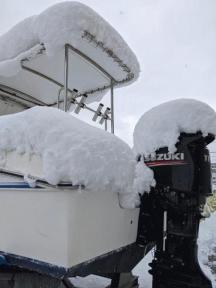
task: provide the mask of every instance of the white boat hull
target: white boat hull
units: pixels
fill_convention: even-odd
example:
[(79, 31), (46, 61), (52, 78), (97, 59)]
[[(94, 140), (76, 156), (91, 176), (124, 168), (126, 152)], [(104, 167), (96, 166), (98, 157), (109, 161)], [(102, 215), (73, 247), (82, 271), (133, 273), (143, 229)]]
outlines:
[(74, 266), (80, 263), (88, 261), (98, 256), (120, 248), (136, 241), (138, 221), (139, 209), (127, 210), (129, 209), (122, 209), (119, 205), (118, 195), (113, 193), (90, 192), (86, 191), (81, 192), (77, 190), (73, 191), (65, 189), (60, 190), (53, 188), (47, 189), (0, 189), (0, 227), (1, 231), (0, 244), (0, 250), (3, 252), (17, 255), (59, 266), (67, 268)]

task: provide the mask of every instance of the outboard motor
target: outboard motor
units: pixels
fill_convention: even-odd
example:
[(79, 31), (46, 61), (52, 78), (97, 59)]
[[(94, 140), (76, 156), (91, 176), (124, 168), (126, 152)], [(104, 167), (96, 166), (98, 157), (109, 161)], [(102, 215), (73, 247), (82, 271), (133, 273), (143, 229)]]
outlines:
[(156, 181), (156, 185), (149, 194), (145, 193), (142, 197), (137, 242), (141, 246), (151, 241), (156, 243), (155, 257), (150, 265), (151, 269), (150, 272), (153, 276), (153, 288), (212, 288), (211, 282), (204, 274), (199, 266), (197, 252), (197, 241), (199, 228), (199, 224), (207, 197), (212, 194), (211, 185), (211, 173), (209, 152), (205, 146), (214, 140), (214, 136), (210, 135), (204, 137), (201, 133), (193, 134), (188, 134), (182, 133), (176, 146), (177, 150), (174, 154), (169, 153), (166, 147), (158, 149), (155, 154), (148, 157), (141, 156), (139, 160), (143, 162), (154, 171), (154, 176)]

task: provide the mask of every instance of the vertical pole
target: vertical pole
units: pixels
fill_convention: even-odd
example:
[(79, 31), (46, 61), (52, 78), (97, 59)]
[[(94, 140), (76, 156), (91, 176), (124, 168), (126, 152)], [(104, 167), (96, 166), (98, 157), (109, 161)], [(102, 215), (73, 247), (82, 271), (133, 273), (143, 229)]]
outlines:
[(114, 84), (112, 79), (111, 81), (111, 133), (115, 134), (114, 133)]
[(105, 119), (105, 131), (107, 131), (107, 119)]
[(66, 113), (67, 109), (67, 104), (68, 88), (68, 70), (69, 66), (68, 68), (68, 58), (69, 50), (67, 45), (65, 45), (65, 55), (64, 70), (64, 110)]
[(167, 211), (164, 211), (163, 220), (163, 251), (167, 250), (166, 249), (166, 245), (167, 233)]
[(58, 94), (57, 104), (57, 108), (60, 109), (60, 96), (63, 89), (63, 87), (59, 89)]

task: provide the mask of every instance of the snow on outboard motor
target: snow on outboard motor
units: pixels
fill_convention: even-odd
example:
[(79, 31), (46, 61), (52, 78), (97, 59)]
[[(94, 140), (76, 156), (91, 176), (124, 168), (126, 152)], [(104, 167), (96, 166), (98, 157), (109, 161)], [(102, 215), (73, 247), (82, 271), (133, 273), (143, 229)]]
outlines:
[[(208, 104), (192, 99), (177, 99), (159, 105), (146, 112), (139, 120), (134, 130), (134, 149), (138, 155), (139, 167), (139, 173), (143, 171), (143, 181), (149, 181), (149, 185), (143, 189), (138, 185), (141, 201), (137, 240), (137, 243), (141, 246), (151, 241), (156, 244), (154, 259), (150, 265), (150, 272), (153, 277), (153, 288), (212, 288), (211, 282), (203, 272), (198, 263), (197, 242), (200, 219), (205, 217), (204, 208), (207, 198), (211, 193), (211, 170), (209, 152), (206, 146), (215, 139), (216, 131), (216, 113)], [(153, 171), (155, 183), (150, 182), (146, 175)]]
[(199, 228), (199, 224), (207, 197), (212, 194), (211, 187), (211, 180), (210, 159), (209, 152), (205, 146), (214, 140), (214, 136), (210, 134), (205, 137), (201, 133), (191, 134), (181, 133), (178, 143), (176, 145), (177, 151), (174, 153), (169, 153), (167, 147), (163, 147), (157, 150), (155, 154), (148, 157), (140, 157), (139, 161), (144, 161), (146, 165), (153, 170), (156, 182), (156, 186), (152, 188), (149, 194), (145, 193), (142, 198), (141, 210), (144, 212), (140, 214), (139, 231), (137, 241), (140, 245), (144, 244), (151, 240), (156, 242), (156, 249), (154, 259), (150, 265), (151, 269), (150, 272), (153, 276), (153, 288), (183, 288), (185, 287), (208, 288), (212, 287), (210, 280), (204, 274), (199, 266), (197, 252), (197, 241)]

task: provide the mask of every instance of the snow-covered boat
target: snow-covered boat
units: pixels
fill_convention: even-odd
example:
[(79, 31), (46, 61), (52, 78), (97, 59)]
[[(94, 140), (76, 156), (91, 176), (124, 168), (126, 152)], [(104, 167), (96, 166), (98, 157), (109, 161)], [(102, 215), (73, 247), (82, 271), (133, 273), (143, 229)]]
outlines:
[[(212, 141), (216, 132), (216, 114), (208, 105), (192, 100), (179, 100), (162, 105), (146, 113), (136, 125), (134, 146), (138, 163), (134, 159), (134, 154), (128, 145), (113, 135), (114, 131), (114, 88), (127, 85), (138, 79), (139, 65), (134, 54), (118, 33), (104, 20), (89, 8), (76, 2), (66, 2), (55, 5), (39, 15), (24, 20), (0, 38), (0, 232), (0, 286), (18, 288), (52, 288), (74, 287), (68, 279), (73, 276), (100, 275), (112, 279), (110, 288), (138, 288), (138, 282), (131, 272), (136, 265), (156, 243), (155, 258), (152, 263), (153, 287), (212, 288), (210, 281), (203, 275), (197, 262), (197, 249), (196, 242), (199, 223), (206, 197), (210, 194), (210, 163), (206, 145)], [(77, 114), (82, 109), (86, 109), (93, 113), (93, 120), (105, 125), (105, 131), (110, 127), (111, 133), (95, 128), (65, 112), (73, 109)], [(99, 101), (110, 88), (110, 107), (104, 107), (101, 102), (97, 108), (90, 107), (91, 102)], [(182, 248), (187, 247), (186, 254)]]
[[(114, 88), (128, 85), (137, 79), (139, 72), (139, 65), (134, 54), (118, 33), (96, 13), (84, 5), (74, 2), (66, 2), (51, 7), (41, 14), (24, 20), (0, 38), (0, 123), (1, 136), (0, 153), (1, 157), (0, 166), (0, 227), (1, 231), (0, 244), (1, 271), (10, 269), (32, 271), (59, 279), (66, 279), (71, 276), (93, 273), (99, 274), (116, 275), (122, 271), (127, 272), (142, 258), (137, 252), (140, 248), (135, 244), (137, 235), (139, 209), (135, 207), (135, 200), (127, 201), (136, 197), (132, 193), (132, 181), (135, 162), (131, 148), (111, 134), (85, 124), (65, 113), (73, 106), (77, 114), (80, 109), (86, 109), (93, 113), (94, 121), (99, 119), (108, 129), (110, 123), (111, 132), (114, 132)], [(101, 100), (109, 88), (111, 90), (110, 107), (105, 108), (101, 102), (96, 109), (91, 108), (90, 103)], [(124, 261), (128, 253), (132, 253), (130, 264)], [(36, 106), (47, 106), (50, 108), (40, 107), (30, 108)], [(134, 209), (123, 209), (128, 206)], [(64, 109), (64, 113), (56, 108)], [(66, 281), (64, 285), (71, 285)]]

